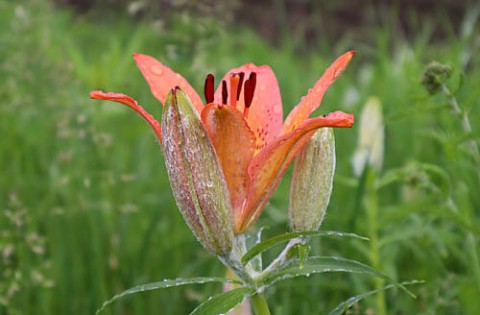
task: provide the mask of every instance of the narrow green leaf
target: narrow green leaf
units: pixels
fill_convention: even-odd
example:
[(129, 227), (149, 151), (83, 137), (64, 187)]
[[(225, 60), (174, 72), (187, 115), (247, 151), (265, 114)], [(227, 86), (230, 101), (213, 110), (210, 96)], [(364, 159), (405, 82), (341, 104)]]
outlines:
[(325, 256), (321, 256), (317, 257), (309, 257), (304, 263), (302, 268), (298, 259), (296, 259), (284, 266), (284, 267), (267, 274), (263, 280), (263, 283), (268, 286), (274, 283), (296, 277), (305, 276), (309, 276), (312, 274), (332, 272), (344, 272), (365, 274), (386, 279), (390, 281), (388, 277), (384, 275), (372, 268), (357, 261), (339, 257)]
[(298, 237), (309, 236), (316, 236), (351, 237), (365, 240), (369, 239), (353, 233), (348, 233), (333, 231), (304, 231), (302, 232), (291, 232), (275, 236), (269, 239), (263, 241), (257, 244), (244, 254), (242, 258), (242, 262), (244, 265), (247, 263), (257, 255), (265, 251), (278, 244), (286, 242), (290, 240)]
[(216, 296), (211, 297), (206, 301), (201, 304), (194, 310), (189, 315), (213, 315), (224, 314), (242, 302), (246, 298), (254, 294), (256, 291), (248, 288), (242, 287), (215, 295)]
[(133, 287), (114, 296), (110, 299), (106, 301), (102, 304), (101, 308), (96, 311), (96, 315), (100, 314), (105, 308), (107, 306), (111, 304), (115, 301), (126, 296), (141, 292), (149, 291), (158, 289), (162, 289), (179, 286), (190, 284), (200, 284), (212, 282), (220, 282), (241, 283), (237, 281), (224, 278), (216, 277), (197, 277), (195, 278), (191, 278), (181, 279), (183, 278), (169, 280), (167, 279), (161, 281), (140, 285)]
[(390, 282), (414, 298), (416, 296), (412, 293), (401, 284), (397, 283), (392, 279), (372, 268), (364, 264), (357, 261), (339, 257), (327, 256), (319, 256), (317, 257), (309, 257), (303, 265), (301, 265), (299, 259), (293, 260), (284, 266), (265, 275), (261, 280), (263, 285), (267, 287), (277, 282), (292, 278), (303, 276), (309, 277), (312, 274), (332, 272), (345, 272), (350, 273), (365, 274), (376, 277), (382, 278)]
[(327, 314), (329, 315), (339, 315), (343, 314), (346, 310), (363, 299), (367, 297), (375, 294), (381, 291), (385, 291), (392, 288), (399, 286), (405, 286), (424, 283), (424, 281), (415, 280), (411, 281), (403, 282), (399, 284), (391, 284), (379, 289), (377, 289), (370, 291), (351, 297), (348, 299), (342, 302), (334, 309)]

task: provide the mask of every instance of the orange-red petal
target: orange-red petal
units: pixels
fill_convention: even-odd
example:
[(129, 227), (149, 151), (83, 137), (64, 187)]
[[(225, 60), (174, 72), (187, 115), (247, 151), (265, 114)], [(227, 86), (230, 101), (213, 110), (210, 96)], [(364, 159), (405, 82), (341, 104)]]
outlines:
[[(277, 137), (282, 127), (283, 113), (280, 91), (277, 79), (271, 68), (265, 65), (261, 66), (257, 66), (251, 63), (230, 70), (222, 79), (227, 81), (229, 93), (231, 93), (230, 82), (230, 74), (244, 72), (246, 81), (252, 71), (256, 73), (256, 87), (247, 119), (249, 126), (255, 135), (256, 141), (255, 145), (256, 153)], [(242, 88), (239, 101), (236, 106), (242, 113), (244, 110), (244, 88)], [(215, 103), (221, 103), (222, 99), (221, 90), (220, 86), (216, 89), (215, 98)]]
[(227, 184), (234, 213), (234, 221), (238, 213), (237, 210), (242, 208), (244, 203), (248, 187), (248, 168), (254, 153), (254, 136), (243, 116), (244, 115), (232, 106), (219, 106), (213, 103), (206, 106), (202, 112), (202, 120), (211, 139), (220, 162)]
[(309, 90), (308, 94), (302, 98), (300, 103), (291, 111), (286, 119), (282, 128), (281, 134), (285, 134), (292, 131), (305, 120), (307, 119), (312, 112), (320, 106), (323, 97), (328, 88), (343, 72), (348, 65), (353, 56), (356, 51), (350, 51), (345, 53), (334, 61), (331, 66), (327, 69), (319, 80), (315, 84), (313, 88)]
[(106, 93), (101, 91), (91, 91), (89, 96), (93, 99), (106, 100), (114, 101), (125, 105), (129, 107), (138, 113), (152, 128), (155, 134), (161, 143), (162, 138), (162, 134), (161, 129), (159, 122), (142, 107), (132, 98), (124, 94), (118, 93), (114, 93), (110, 92)]
[(168, 67), (164, 65), (154, 58), (150, 56), (136, 53), (133, 56), (136, 63), (150, 87), (151, 91), (155, 98), (163, 104), (168, 93), (174, 88), (178, 86), (179, 87), (186, 92), (197, 111), (200, 114), (204, 106), (202, 100), (198, 94), (188, 82), (187, 80), (183, 78), (180, 74), (176, 73)]
[(240, 220), (236, 222), (235, 228), (237, 233), (242, 232), (252, 224), (259, 215), (273, 193), (286, 169), (293, 159), (313, 134), (315, 130), (324, 127), (351, 127), (353, 123), (354, 119), (353, 115), (337, 111), (326, 116), (309, 119), (305, 121), (293, 131), (277, 138), (257, 155), (253, 158), (248, 170), (250, 178), (250, 184), (247, 196), (247, 202), (242, 212)]

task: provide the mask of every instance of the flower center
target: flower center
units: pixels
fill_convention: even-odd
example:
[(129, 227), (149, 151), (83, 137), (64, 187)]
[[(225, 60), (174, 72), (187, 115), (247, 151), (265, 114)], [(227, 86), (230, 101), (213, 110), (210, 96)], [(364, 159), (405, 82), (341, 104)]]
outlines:
[[(222, 98), (222, 106), (227, 104), (235, 107), (238, 101), (239, 101), (243, 85), (244, 99), (244, 116), (248, 117), (249, 109), (252, 103), (256, 85), (256, 72), (251, 72), (248, 79), (244, 82), (245, 72), (240, 72), (238, 73), (232, 73), (229, 78), (230, 84), (230, 91), (228, 91), (226, 80), (222, 80), (221, 94)], [(214, 77), (212, 74), (208, 74), (205, 80), (204, 91), (206, 104), (213, 103), (214, 101)]]

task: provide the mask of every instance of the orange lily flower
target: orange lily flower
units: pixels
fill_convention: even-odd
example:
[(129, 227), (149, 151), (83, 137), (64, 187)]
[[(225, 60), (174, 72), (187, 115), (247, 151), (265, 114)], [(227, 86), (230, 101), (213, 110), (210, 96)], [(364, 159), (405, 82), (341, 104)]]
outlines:
[[(215, 149), (227, 184), (232, 207), (235, 232), (242, 233), (255, 221), (270, 198), (288, 166), (317, 129), (324, 127), (352, 127), (354, 119), (353, 115), (337, 111), (321, 117), (309, 118), (310, 114), (318, 108), (327, 89), (342, 73), (350, 61), (355, 51), (350, 51), (337, 58), (333, 63), (290, 113), (282, 125), (282, 104), (278, 82), (271, 68), (267, 66), (256, 66), (250, 63), (229, 71), (224, 77), (215, 93), (213, 75), (208, 75), (205, 84), (206, 106), (198, 94), (184, 78), (152, 57), (140, 54), (134, 54), (134, 59), (150, 87), (152, 93), (162, 105), (170, 91), (177, 87), (181, 88), (188, 96), (202, 121)], [(162, 142), (162, 131), (159, 123), (130, 97), (123, 94), (92, 91), (90, 94), (93, 99), (111, 100), (127, 105), (139, 114), (149, 123), (158, 139)]]

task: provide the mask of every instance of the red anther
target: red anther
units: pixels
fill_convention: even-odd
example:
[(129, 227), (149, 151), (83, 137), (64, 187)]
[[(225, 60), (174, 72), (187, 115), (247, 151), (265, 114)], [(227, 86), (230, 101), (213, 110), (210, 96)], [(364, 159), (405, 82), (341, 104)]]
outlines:
[(256, 84), (256, 73), (252, 72), (249, 77), (249, 79), (245, 81), (244, 90), (244, 98), (245, 108), (249, 108), (250, 107), (252, 102)]
[(214, 77), (212, 74), (208, 74), (205, 80), (204, 91), (205, 98), (206, 102), (206, 104), (213, 103), (214, 101)]
[(238, 87), (237, 91), (236, 100), (238, 101), (240, 97), (243, 84), (245, 74), (244, 72), (240, 72), (239, 75), (240, 76), (239, 79)]
[(227, 84), (225, 80), (222, 80), (222, 104), (227, 104), (228, 93), (227, 88)]
[(249, 79), (252, 83), (251, 82), (252, 86), (252, 98), (254, 93), (255, 92), (256, 84), (256, 74), (255, 72), (251, 72), (250, 77), (249, 75)]

